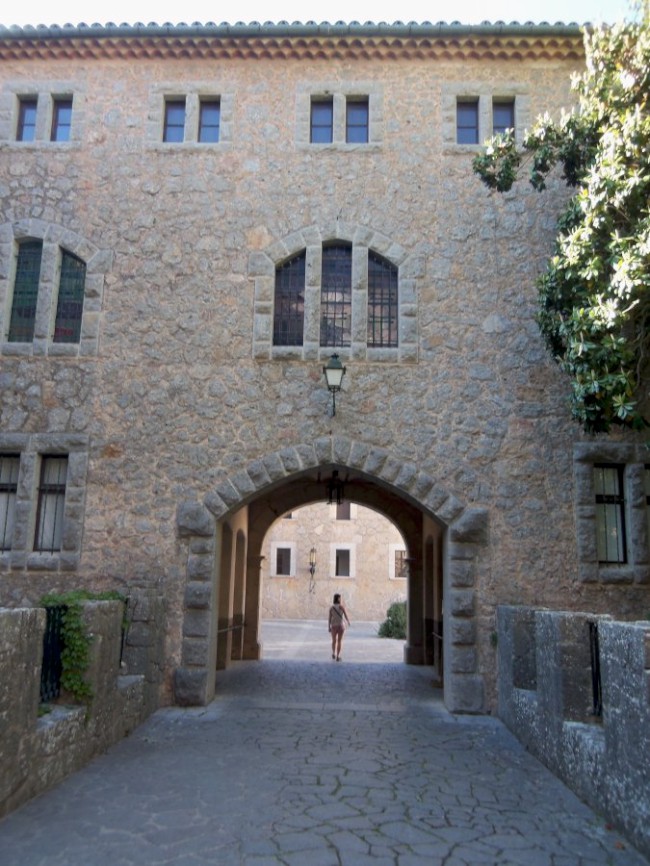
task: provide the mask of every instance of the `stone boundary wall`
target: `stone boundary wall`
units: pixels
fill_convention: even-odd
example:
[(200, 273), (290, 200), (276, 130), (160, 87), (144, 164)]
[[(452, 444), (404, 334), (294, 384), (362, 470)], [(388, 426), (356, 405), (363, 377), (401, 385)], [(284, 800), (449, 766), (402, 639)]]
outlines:
[(94, 696), (88, 712), (85, 705), (69, 705), (60, 700), (49, 705), (51, 711), (39, 717), (40, 683), (46, 611), (42, 608), (0, 608), (0, 797), (0, 818), (57, 783), (128, 734), (158, 707), (161, 673), (163, 629), (159, 628), (163, 608), (159, 598), (142, 598), (132, 608), (132, 619), (125, 646), (122, 667), (120, 661), (122, 634), (123, 604), (118, 601), (85, 602), (83, 615), (88, 631), (93, 637), (90, 648), (90, 663), (86, 678), (93, 688)]
[[(524, 607), (498, 607), (499, 716), (524, 746), (565, 782), (584, 801), (624, 832), (638, 849), (650, 857), (650, 621), (616, 622), (607, 617), (580, 613), (555, 612)], [(602, 716), (595, 715), (589, 625), (597, 622), (602, 696)]]

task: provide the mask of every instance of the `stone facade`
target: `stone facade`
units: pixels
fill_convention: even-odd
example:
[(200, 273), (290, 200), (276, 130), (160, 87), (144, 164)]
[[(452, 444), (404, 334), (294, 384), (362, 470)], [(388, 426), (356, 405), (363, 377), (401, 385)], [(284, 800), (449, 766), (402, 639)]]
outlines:
[[(262, 550), (262, 617), (274, 619), (317, 619), (325, 621), (335, 592), (341, 593), (351, 619), (383, 621), (388, 607), (394, 602), (407, 600), (407, 567), (405, 543), (395, 526), (378, 512), (353, 504), (337, 518), (337, 504), (320, 503), (300, 509), (274, 523), (266, 536)], [(313, 548), (315, 555), (315, 573), (310, 573), (310, 552)], [(280, 555), (280, 568), (278, 568), (278, 550), (285, 552)], [(337, 562), (338, 552), (343, 552), (343, 559)]]
[[(19, 457), (13, 533), (0, 557), (0, 604), (32, 604), (45, 590), (150, 588), (166, 597), (165, 700), (204, 703), (215, 691), (214, 671), (234, 658), (258, 658), (263, 539), (278, 515), (325, 499), (325, 484), (335, 471), (348, 478), (345, 494), (352, 502), (377, 509), (397, 526), (410, 556), (408, 662), (442, 664), (446, 702), (454, 711), (487, 712), (496, 708), (495, 609), (499, 603), (587, 609), (633, 619), (650, 606), (647, 523), (635, 518), (633, 567), (601, 569), (594, 557), (594, 507), (586, 474), (596, 455), (567, 415), (566, 381), (546, 353), (535, 323), (535, 280), (552, 248), (555, 220), (568, 192), (558, 182), (543, 197), (522, 186), (504, 197), (488, 193), (470, 169), (476, 146), (456, 144), (456, 100), (475, 100), (481, 138), (489, 133), (492, 99), (514, 100), (516, 135), (540, 112), (558, 113), (571, 102), (570, 76), (584, 61), (579, 29), (561, 26), (199, 25), (190, 27), (122, 27), (0, 31), (0, 455)], [(332, 241), (349, 245), (352, 273), (350, 346), (320, 346), (318, 325), (323, 251)], [(275, 268), (305, 252), (304, 339), (296, 347), (273, 344)], [(397, 268), (397, 346), (377, 347), (367, 343), (369, 250)], [(8, 340), (18, 249), (26, 239), (42, 241), (43, 257), (32, 341)], [(50, 455), (69, 456), (61, 541), (55, 551), (34, 550), (41, 466)], [(83, 319), (78, 343), (59, 343), (53, 337), (62, 249), (86, 262)], [(606, 447), (626, 469), (636, 509), (643, 510), (638, 483), (644, 459), (635, 437), (612, 437)], [(369, 100), (368, 143), (346, 144), (343, 114), (348, 97)], [(333, 100), (332, 143), (310, 145), (308, 128), (311, 97)], [(220, 142), (197, 143), (197, 114), (205, 97), (221, 100)], [(335, 349), (348, 369), (333, 417), (321, 369)], [(186, 98), (184, 141), (162, 142), (166, 99)], [(60, 95), (73, 96), (70, 141), (50, 142), (53, 106)], [(21, 105), (36, 104), (33, 141), (16, 141)], [(428, 644), (444, 621), (444, 654)]]

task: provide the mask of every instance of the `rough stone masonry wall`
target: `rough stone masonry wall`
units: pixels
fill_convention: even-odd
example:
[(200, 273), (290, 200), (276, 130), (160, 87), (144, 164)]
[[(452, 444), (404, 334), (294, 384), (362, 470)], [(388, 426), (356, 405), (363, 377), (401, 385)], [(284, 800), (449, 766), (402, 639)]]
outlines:
[[(524, 607), (499, 607), (498, 620), (499, 715), (521, 742), (584, 800), (624, 831), (639, 849), (650, 856), (650, 644), (650, 621), (622, 623), (588, 613), (553, 612)], [(595, 716), (591, 672), (591, 661), (588, 622), (597, 623), (599, 643), (602, 692), (602, 717)]]
[[(386, 450), (400, 463), (414, 464), (465, 505), (487, 510), (489, 531), (476, 588), (480, 672), (492, 676), (491, 635), (496, 604), (566, 603), (631, 613), (637, 605), (637, 586), (592, 587), (577, 581), (572, 446), (579, 434), (566, 413), (566, 383), (546, 353), (534, 321), (535, 279), (551, 249), (556, 215), (567, 194), (559, 185), (542, 197), (522, 186), (505, 197), (490, 195), (470, 170), (475, 148), (454, 145), (455, 94), (516, 94), (527, 118), (570, 104), (569, 75), (579, 62), (545, 57), (365, 57), (300, 59), (188, 57), (180, 59), (6, 58), (0, 66), (2, 187), (0, 288), (10, 286), (16, 239), (46, 233), (50, 264), (58, 239), (92, 255), (91, 339), (75, 354), (53, 353), (43, 337), (36, 350), (3, 343), (0, 396), (1, 448), (37, 454), (60, 446), (64, 433), (75, 441), (75, 465), (85, 467), (74, 493), (78, 549), (61, 557), (0, 556), (0, 602), (14, 606), (32, 602), (48, 588), (155, 586), (168, 602), (167, 674), (179, 665), (186, 561), (174, 518), (180, 502), (197, 501), (256, 459), (330, 435)], [(273, 261), (300, 236), (311, 251), (334, 237), (399, 252), (410, 304), (407, 359), (371, 359), (349, 352), (343, 394), (331, 419), (319, 358), (254, 354), (255, 269), (250, 262)], [(308, 94), (328, 92), (372, 95), (374, 141), (369, 145), (311, 147), (307, 142)], [(161, 143), (164, 95), (220, 93), (224, 109), (224, 141), (213, 147)], [(73, 141), (66, 144), (12, 142), (16, 94), (35, 91), (44, 94), (74, 93)], [(33, 529), (35, 474), (20, 484), (27, 542)]]
[[(0, 817), (61, 780), (130, 732), (157, 708), (161, 681), (160, 659), (162, 651), (161, 601), (151, 597), (134, 612), (132, 642), (128, 638), (124, 654), (124, 666), (120, 667), (123, 608), (121, 601), (84, 603), (83, 620), (91, 639), (89, 666), (85, 678), (95, 693), (89, 707), (67, 703), (65, 695), (49, 706), (49, 711), (39, 717), (41, 667), (46, 613), (44, 608), (0, 609), (0, 805)], [(158, 622), (154, 624), (156, 607)], [(146, 622), (145, 615), (153, 618)]]

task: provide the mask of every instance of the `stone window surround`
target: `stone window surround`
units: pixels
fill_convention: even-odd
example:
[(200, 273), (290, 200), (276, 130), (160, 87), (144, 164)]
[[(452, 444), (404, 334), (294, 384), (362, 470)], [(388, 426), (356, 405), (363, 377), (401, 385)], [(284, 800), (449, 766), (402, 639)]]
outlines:
[[(330, 358), (333, 348), (320, 345), (320, 306), (322, 245), (331, 241), (343, 241), (352, 244), (352, 339), (350, 347), (336, 347), (343, 361), (349, 360), (398, 363), (418, 363), (418, 281), (423, 275), (424, 259), (408, 254), (406, 250), (386, 236), (365, 226), (344, 223), (338, 220), (329, 226), (310, 226), (297, 231), (249, 257), (249, 275), (254, 281), (254, 321), (253, 354), (256, 360), (293, 359), (313, 361)], [(367, 261), (370, 248), (398, 267), (398, 347), (367, 347), (368, 272)], [(276, 266), (306, 250), (305, 287), (305, 317), (303, 344), (298, 346), (273, 346), (273, 314)]]
[[(15, 519), (11, 550), (0, 552), (0, 570), (24, 571), (73, 571), (78, 568), (80, 559), (87, 472), (89, 459), (89, 443), (86, 434), (36, 434), (0, 433), (0, 452), (20, 455), (20, 462), (15, 507)], [(61, 550), (51, 553), (33, 551), (38, 496), (41, 456), (68, 456), (68, 462)]]
[[(599, 444), (581, 443), (574, 445), (575, 498), (579, 580), (586, 583), (650, 584), (650, 540), (648, 536), (648, 526), (645, 487), (645, 467), (648, 462), (647, 445), (604, 442)], [(624, 466), (624, 501), (628, 563), (600, 563), (598, 559), (596, 533), (596, 502), (593, 478), (593, 468), (596, 463), (620, 464)]]
[[(220, 87), (218, 82), (204, 82), (183, 82), (181, 86), (176, 82), (166, 82), (154, 85), (150, 90), (147, 122), (146, 141), (149, 147), (167, 151), (179, 149), (218, 149), (232, 144), (234, 108), (234, 93)], [(186, 112), (185, 117), (185, 140), (181, 142), (163, 142), (163, 136), (166, 102), (175, 99), (185, 99)], [(219, 142), (199, 142), (200, 101), (209, 99), (220, 101)]]
[[(77, 81), (63, 80), (33, 81), (23, 81), (7, 82), (0, 98), (0, 141), (5, 146), (9, 145), (19, 148), (38, 148), (49, 147), (70, 149), (79, 146), (83, 135), (85, 94), (83, 86)], [(35, 137), (34, 141), (18, 141), (16, 137), (20, 99), (25, 97), (37, 97), (37, 107)], [(51, 141), (54, 101), (62, 98), (72, 98), (72, 117), (69, 141)]]
[[(312, 82), (305, 82), (298, 85), (296, 96), (296, 120), (295, 141), (298, 149), (310, 149), (343, 151), (375, 149), (382, 144), (384, 135), (383, 102), (383, 88), (374, 81), (326, 81), (316, 85)], [(333, 98), (333, 141), (328, 143), (314, 143), (310, 141), (311, 99), (326, 98)], [(346, 113), (347, 99), (364, 97), (368, 99), (368, 142), (358, 143), (346, 141)]]
[(407, 580), (407, 577), (399, 576), (395, 574), (395, 554), (400, 551), (406, 552), (406, 547), (402, 544), (390, 544), (388, 554), (389, 560), (388, 564), (389, 572), (389, 580)]
[[(358, 507), (356, 503), (350, 503), (350, 515), (349, 520), (344, 521), (349, 522), (358, 519)], [(336, 503), (331, 503), (329, 507), (330, 507), (330, 519), (336, 522), (338, 520), (337, 515), (337, 507)]]
[[(297, 543), (292, 541), (275, 541), (271, 543), (270, 556), (271, 560), (270, 564), (269, 573), (270, 577), (275, 578), (296, 578), (297, 550)], [(290, 551), (290, 567), (289, 574), (277, 574), (276, 570), (277, 566), (277, 552), (278, 548), (288, 548)]]
[[(0, 272), (0, 355), (85, 357), (98, 355), (99, 346), (99, 328), (103, 299), (105, 275), (111, 265), (111, 254), (100, 250), (76, 233), (45, 221), (28, 219), (0, 226), (0, 264), (5, 263)], [(6, 338), (9, 326), (18, 244), (24, 240), (42, 240), (43, 246), (34, 336), (31, 343), (8, 342)], [(76, 343), (53, 343), (53, 337), (62, 248), (66, 249), (84, 262), (86, 266), (84, 301), (80, 341)]]
[[(523, 139), (524, 132), (531, 124), (531, 109), (529, 92), (520, 83), (514, 82), (493, 83), (482, 80), (460, 81), (443, 84), (441, 90), (442, 134), (444, 152), (464, 153), (481, 150), (485, 141), (492, 137), (493, 121), (493, 101), (514, 99), (515, 130), (515, 140), (520, 143)], [(479, 125), (478, 144), (459, 144), (456, 140), (456, 108), (458, 99), (479, 99), (478, 119)]]
[[(330, 578), (336, 580), (350, 580), (356, 578), (356, 543), (335, 542), (331, 542), (329, 546), (329, 558)], [(349, 551), (349, 565), (350, 575), (337, 575), (336, 570), (336, 554), (338, 550), (345, 550)]]

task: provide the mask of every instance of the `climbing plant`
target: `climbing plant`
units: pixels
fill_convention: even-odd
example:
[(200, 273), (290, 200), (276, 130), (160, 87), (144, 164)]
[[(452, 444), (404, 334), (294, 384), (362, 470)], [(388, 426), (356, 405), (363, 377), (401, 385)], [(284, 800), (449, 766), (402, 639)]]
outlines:
[(63, 648), (61, 654), (62, 671), (61, 676), (61, 686), (80, 702), (89, 704), (93, 697), (92, 688), (85, 678), (89, 666), (91, 637), (88, 633), (82, 618), (83, 602), (89, 600), (119, 600), (125, 603), (125, 597), (115, 591), (110, 591), (94, 593), (86, 590), (75, 590), (60, 594), (51, 593), (41, 597), (40, 604), (44, 607), (64, 607), (62, 619), (62, 636)]
[(576, 190), (559, 221), (554, 253), (539, 281), (538, 324), (550, 353), (571, 379), (571, 407), (573, 416), (588, 433), (609, 432), (614, 424), (639, 429), (649, 426), (644, 414), (644, 374), (648, 373), (650, 302), (650, 28), (647, 3), (643, 21), (598, 28), (585, 35), (586, 70), (572, 81), (579, 107), (556, 122), (547, 115), (539, 118), (518, 147), (511, 131), (494, 137), (474, 160), (473, 169), (491, 190), (509, 191), (527, 164), (531, 186), (541, 192), (551, 172), (558, 167), (566, 183)]

